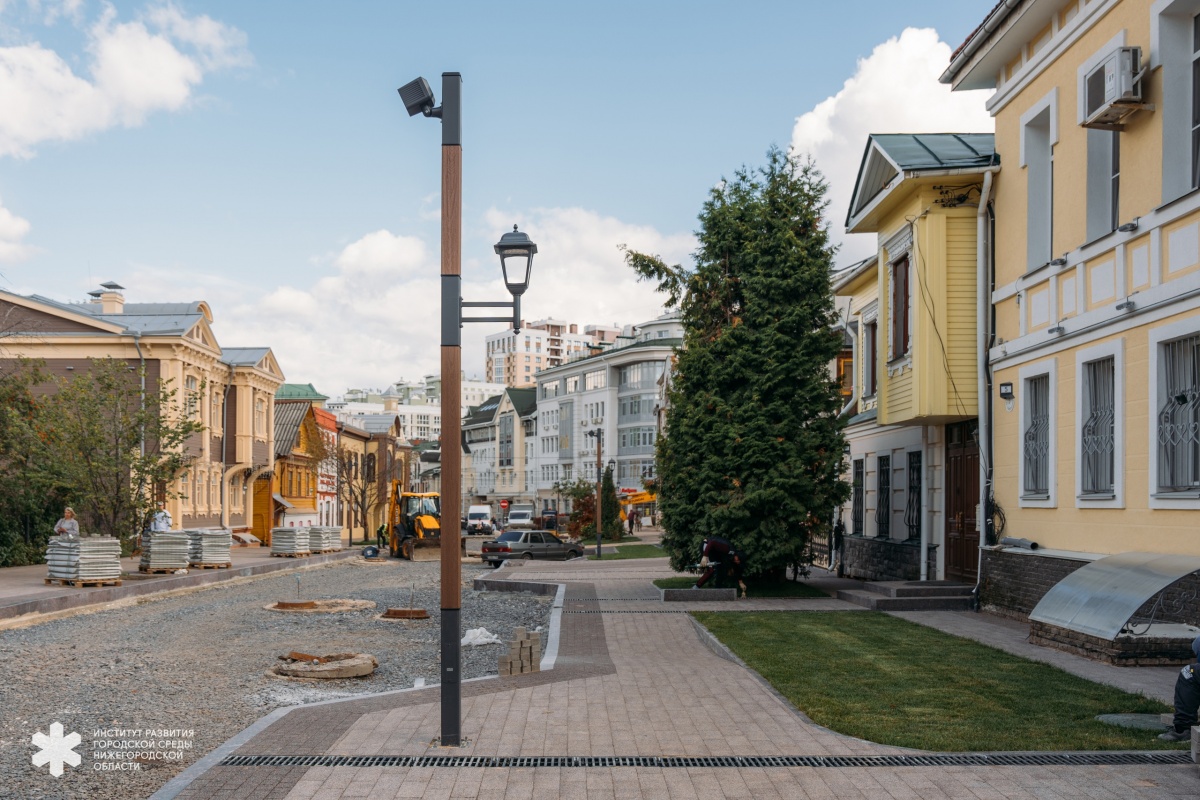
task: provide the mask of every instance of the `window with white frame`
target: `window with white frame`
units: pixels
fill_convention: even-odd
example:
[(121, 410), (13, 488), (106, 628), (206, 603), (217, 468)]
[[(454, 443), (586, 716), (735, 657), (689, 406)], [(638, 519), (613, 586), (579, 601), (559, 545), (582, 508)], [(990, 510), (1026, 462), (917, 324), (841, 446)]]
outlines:
[(261, 398), (255, 399), (254, 424), (255, 435), (261, 437), (266, 436), (267, 421), (266, 402)]
[(1084, 363), (1082, 373), (1083, 380), (1080, 387), (1082, 404), (1081, 426), (1081, 495), (1111, 495), (1114, 489), (1115, 423), (1115, 368), (1114, 359), (1110, 357)]
[[(1087, 153), (1086, 232), (1088, 240), (1094, 240), (1115, 230), (1119, 224), (1120, 144), (1120, 132), (1089, 129), (1087, 133)], [(1103, 76), (1103, 71), (1097, 73)]]
[(1158, 392), (1156, 407), (1157, 478), (1155, 490), (1160, 494), (1179, 493), (1191, 496), (1200, 495), (1200, 332), (1193, 335), (1158, 343), (1157, 374)]
[(1124, 508), (1124, 444), (1125, 434), (1123, 340), (1118, 338), (1079, 351), (1076, 355), (1075, 378), (1076, 383), (1075, 404), (1076, 470), (1075, 485), (1078, 507)]
[(1021, 166), (1025, 168), (1027, 185), (1027, 269), (1035, 269), (1048, 263), (1053, 257), (1053, 148), (1057, 140), (1057, 87), (1044, 98), (1029, 109), (1021, 118)]
[(1043, 495), (1048, 493), (1050, 464), (1049, 459), (1050, 424), (1049, 393), (1049, 376), (1043, 375), (1025, 381), (1025, 414), (1023, 436), (1023, 457), (1025, 468), (1023, 491), (1026, 495)]
[(1197, 16), (1200, 11), (1200, 0), (1155, 0), (1151, 4), (1150, 70), (1162, 68), (1161, 103), (1155, 101), (1162, 114), (1162, 203), (1168, 203), (1200, 186), (1200, 92), (1196, 91), (1200, 86), (1200, 26)]
[(192, 375), (185, 376), (185, 412), (188, 417), (199, 418), (200, 408), (200, 398), (199, 381), (197, 377)]
[(907, 254), (891, 263), (891, 308), (892, 326), (890, 348), (890, 360), (898, 359), (908, 354), (911, 340), (910, 323), (911, 315), (910, 260)]

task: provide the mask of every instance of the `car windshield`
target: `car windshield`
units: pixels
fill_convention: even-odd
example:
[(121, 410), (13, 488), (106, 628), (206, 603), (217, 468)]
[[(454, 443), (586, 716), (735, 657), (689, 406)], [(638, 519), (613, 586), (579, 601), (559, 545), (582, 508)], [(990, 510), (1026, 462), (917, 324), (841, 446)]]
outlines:
[(498, 541), (503, 542), (520, 542), (522, 537), (522, 532), (509, 532), (501, 534)]
[(468, 515), (469, 519), (476, 520), (486, 519), (488, 514), (481, 512), (473, 512)]
[(530, 514), (528, 512), (520, 511), (510, 513), (510, 519), (525, 519), (529, 518)]

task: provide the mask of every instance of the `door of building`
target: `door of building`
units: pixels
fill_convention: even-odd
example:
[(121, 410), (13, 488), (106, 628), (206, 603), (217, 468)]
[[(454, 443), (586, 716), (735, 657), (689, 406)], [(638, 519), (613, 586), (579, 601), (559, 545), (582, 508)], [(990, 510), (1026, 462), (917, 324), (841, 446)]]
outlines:
[(976, 524), (977, 508), (979, 497), (979, 452), (977, 438), (977, 420), (946, 425), (946, 520), (945, 543), (945, 578), (973, 583), (977, 579), (979, 535)]

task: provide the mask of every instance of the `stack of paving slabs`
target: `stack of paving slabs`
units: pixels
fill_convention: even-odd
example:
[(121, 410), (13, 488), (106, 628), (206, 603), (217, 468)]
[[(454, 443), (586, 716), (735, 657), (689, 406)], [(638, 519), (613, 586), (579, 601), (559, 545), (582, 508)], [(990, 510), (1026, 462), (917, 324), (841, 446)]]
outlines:
[(231, 563), (230, 550), (232, 546), (232, 532), (227, 529), (189, 529), (184, 532), (188, 535), (189, 547), (189, 553), (188, 560), (191, 565), (226, 565)]
[(341, 529), (336, 527), (322, 526), (314, 526), (307, 529), (309, 533), (310, 550), (314, 552), (326, 552), (341, 549)]
[(49, 539), (46, 556), (48, 567), (48, 577), (52, 579), (67, 580), (73, 580), (77, 578), (79, 562), (79, 539), (75, 537), (54, 536)]
[(115, 581), (120, 578), (121, 567), (120, 562), (121, 551), (119, 541), (112, 537), (50, 537), (47, 553), (47, 560), (49, 568), (49, 578), (74, 581)]
[(509, 643), (509, 652), (498, 657), (498, 670), (500, 676), (515, 675), (540, 671), (541, 647), (539, 632), (529, 632), (523, 627), (514, 628), (513, 638)]
[(309, 528), (277, 527), (271, 530), (271, 556), (306, 556), (311, 554)]
[(186, 569), (189, 564), (189, 537), (186, 531), (144, 531), (141, 538), (141, 556), (139, 571), (173, 571), (179, 569)]

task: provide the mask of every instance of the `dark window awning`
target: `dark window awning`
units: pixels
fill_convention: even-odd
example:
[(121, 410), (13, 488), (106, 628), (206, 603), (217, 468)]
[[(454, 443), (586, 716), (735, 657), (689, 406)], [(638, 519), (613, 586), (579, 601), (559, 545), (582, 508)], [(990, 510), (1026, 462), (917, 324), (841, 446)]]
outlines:
[(283, 498), (281, 494), (277, 493), (273, 493), (273, 499), (279, 504), (287, 508), (294, 508), (294, 505), (289, 502)]
[(1029, 619), (1113, 641), (1143, 604), (1167, 587), (1193, 572), (1200, 571), (1200, 557), (1175, 554), (1129, 552), (1106, 557), (1085, 565), (1064, 578), (1048, 591), (1030, 614)]

